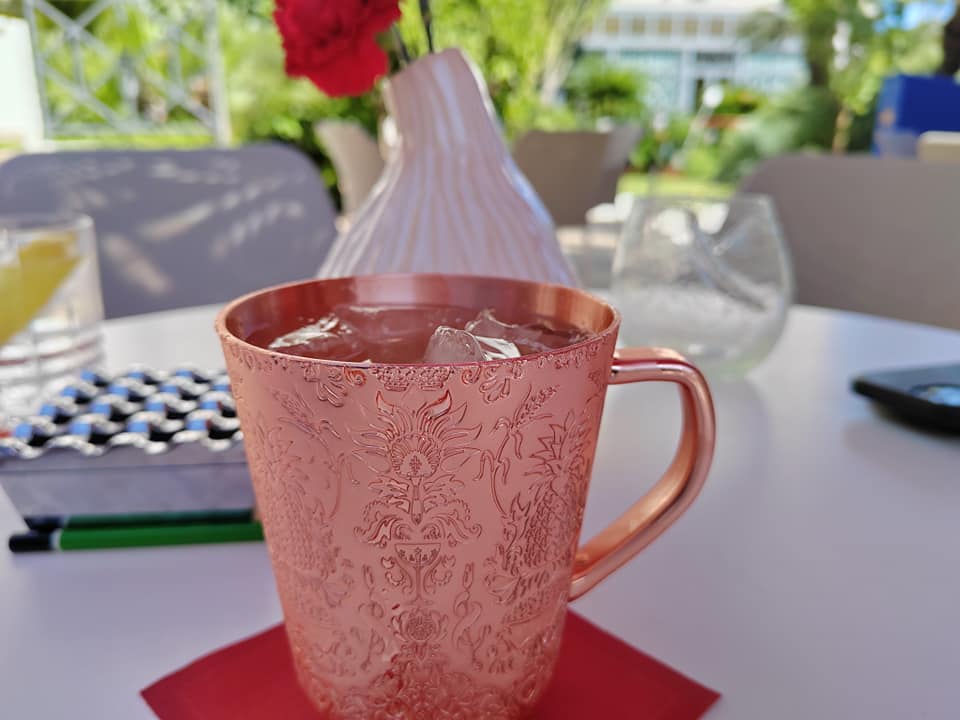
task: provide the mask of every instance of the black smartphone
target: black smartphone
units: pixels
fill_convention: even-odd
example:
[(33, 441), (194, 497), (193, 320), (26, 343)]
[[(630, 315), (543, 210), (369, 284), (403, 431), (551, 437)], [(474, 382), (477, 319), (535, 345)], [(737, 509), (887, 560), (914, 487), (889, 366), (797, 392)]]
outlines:
[(905, 421), (931, 428), (949, 432), (960, 433), (960, 364), (945, 365), (906, 369), (870, 372), (854, 379), (851, 386), (854, 391), (869, 398)]

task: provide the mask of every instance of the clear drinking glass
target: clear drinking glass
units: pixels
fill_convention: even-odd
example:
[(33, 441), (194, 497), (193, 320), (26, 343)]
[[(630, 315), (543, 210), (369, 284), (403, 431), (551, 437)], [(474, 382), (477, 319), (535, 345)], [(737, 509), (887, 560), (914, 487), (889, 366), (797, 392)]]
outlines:
[(78, 215), (36, 215), (0, 216), (0, 430), (6, 418), (35, 411), (38, 400), (48, 386), (84, 368), (97, 368), (102, 358), (100, 327), (103, 315), (93, 223), (89, 217)]
[(623, 230), (614, 260), (612, 295), (625, 314), (621, 334), (626, 344), (669, 347), (685, 354), (712, 376), (736, 377), (764, 358), (774, 346), (782, 330), (793, 293), (793, 280), (791, 262), (769, 197), (757, 195), (737, 195), (728, 199), (672, 197), (638, 198)]

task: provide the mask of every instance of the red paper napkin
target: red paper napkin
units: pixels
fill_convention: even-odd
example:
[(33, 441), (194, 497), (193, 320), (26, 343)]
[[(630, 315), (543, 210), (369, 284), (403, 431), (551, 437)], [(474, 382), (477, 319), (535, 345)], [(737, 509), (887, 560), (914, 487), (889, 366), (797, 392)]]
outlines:
[[(694, 720), (701, 717), (720, 695), (600, 630), (571, 611), (568, 617), (555, 677), (533, 715), (534, 720), (597, 718), (660, 720)], [(297, 683), (283, 626), (279, 625), (203, 657), (143, 690), (141, 695), (162, 720), (322, 720), (321, 714), (314, 710)]]

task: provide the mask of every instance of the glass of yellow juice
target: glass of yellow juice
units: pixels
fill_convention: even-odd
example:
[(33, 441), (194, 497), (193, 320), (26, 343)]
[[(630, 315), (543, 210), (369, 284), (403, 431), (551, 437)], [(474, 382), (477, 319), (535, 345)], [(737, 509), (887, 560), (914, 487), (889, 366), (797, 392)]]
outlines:
[(30, 414), (36, 410), (42, 396), (51, 387), (83, 369), (98, 367), (102, 359), (100, 327), (103, 315), (93, 222), (88, 216), (64, 214), (0, 215), (0, 428), (14, 416)]

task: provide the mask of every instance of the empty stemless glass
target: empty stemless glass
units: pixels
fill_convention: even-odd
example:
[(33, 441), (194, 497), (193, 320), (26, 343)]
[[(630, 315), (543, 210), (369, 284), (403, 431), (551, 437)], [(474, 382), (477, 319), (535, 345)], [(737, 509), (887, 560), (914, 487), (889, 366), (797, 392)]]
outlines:
[(628, 344), (669, 347), (691, 358), (710, 375), (735, 378), (767, 356), (781, 334), (794, 290), (791, 262), (769, 197), (757, 195), (737, 195), (727, 199), (672, 197), (638, 198), (621, 236), (614, 260), (612, 294), (625, 315), (621, 335)]
[(91, 218), (80, 215), (37, 215), (0, 216), (0, 431), (6, 418), (36, 411), (36, 402), (48, 385), (82, 369), (97, 367), (102, 355), (100, 329), (103, 312), (93, 226)]

